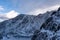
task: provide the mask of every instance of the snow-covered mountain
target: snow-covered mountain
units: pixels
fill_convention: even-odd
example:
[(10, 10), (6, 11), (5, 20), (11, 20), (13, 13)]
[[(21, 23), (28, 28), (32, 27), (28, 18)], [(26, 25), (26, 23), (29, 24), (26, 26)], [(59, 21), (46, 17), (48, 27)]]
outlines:
[[(51, 33), (54, 33), (55, 32), (55, 27), (58, 27), (58, 26), (53, 27), (53, 28), (52, 27), (53, 25), (52, 24), (54, 23), (52, 22), (52, 18), (54, 22), (57, 23), (57, 25), (59, 25), (60, 21), (59, 15), (60, 15), (59, 13), (60, 13), (60, 9), (57, 10), (55, 11), (50, 11), (50, 12), (47, 12), (43, 14), (39, 14), (40, 15), (34, 16), (34, 15), (25, 15), (25, 14), (21, 14), (17, 16), (17, 17), (10, 19), (0, 23), (0, 38), (1, 40), (31, 40), (31, 38), (32, 38), (32, 40), (36, 39), (34, 38), (35, 36), (34, 36), (36, 32), (34, 31), (39, 30), (39, 32), (37, 34), (39, 33), (39, 34), (43, 32), (45, 34), (45, 31), (48, 32), (48, 33), (51, 32)], [(42, 36), (42, 34), (39, 36), (39, 35), (37, 35), (36, 40), (38, 40), (38, 39), (41, 40), (42, 38), (40, 39), (40, 37)], [(51, 26), (48, 27), (49, 24), (51, 24)], [(49, 37), (50, 37), (50, 34), (49, 34)], [(44, 35), (43, 35), (43, 38), (44, 38)], [(56, 31), (58, 30), (56, 29)], [(56, 16), (56, 15), (58, 15)], [(50, 31), (50, 30), (52, 30)], [(58, 17), (57, 16), (58, 16)], [(55, 21), (56, 21), (56, 22)], [(52, 28), (52, 29), (51, 29)], [(59, 31), (58, 31), (59, 32)], [(33, 37), (32, 37), (33, 36)], [(47, 40), (48, 40), (48, 39)]]

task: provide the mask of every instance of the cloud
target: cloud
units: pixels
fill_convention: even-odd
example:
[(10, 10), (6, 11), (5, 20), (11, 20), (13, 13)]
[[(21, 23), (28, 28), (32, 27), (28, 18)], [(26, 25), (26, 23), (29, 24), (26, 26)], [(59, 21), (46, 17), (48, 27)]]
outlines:
[(60, 5), (53, 5), (55, 6), (48, 7), (44, 9), (36, 9), (33, 11), (27, 13), (28, 14), (29, 13), (29, 15), (35, 15), (42, 14), (48, 11), (57, 10), (60, 6)]
[(9, 11), (8, 13), (0, 14), (0, 22), (13, 18), (17, 16), (18, 14), (19, 16), (19, 13), (13, 10)]
[(0, 7), (0, 11), (4, 10), (4, 9), (1, 5)]
[[(45, 9), (56, 5), (60, 5), (60, 0), (6, 0), (6, 3), (8, 3), (4, 5), (8, 5), (5, 7), (10, 8), (24, 14), (27, 13), (29, 14), (29, 12), (36, 10), (40, 9), (38, 10), (42, 9)], [(5, 3), (5, 2), (4, 1), (4, 3)], [(42, 11), (43, 10), (41, 10), (41, 11)], [(34, 13), (33, 12), (33, 14), (34, 14)]]
[(8, 18), (4, 16), (6, 15), (4, 14), (0, 14), (0, 22), (5, 21), (3, 20), (8, 20)]
[[(26, 13), (32, 11), (36, 10), (37, 9), (43, 9), (57, 5), (60, 5), (60, 0), (12, 0), (13, 2), (12, 1), (13, 5), (16, 5), (14, 6), (18, 9), (14, 9), (19, 11), (20, 11), (20, 12), (25, 14)], [(29, 14), (30, 13), (28, 13), (28, 14)]]
[(7, 18), (10, 18), (8, 19), (16, 17), (19, 13), (13, 10), (5, 14)]
[(14, 10), (12, 10), (6, 13), (4, 13), (2, 12), (6, 9), (2, 6), (0, 6), (0, 22), (2, 22), (2, 21), (10, 19), (16, 17), (19, 13)]

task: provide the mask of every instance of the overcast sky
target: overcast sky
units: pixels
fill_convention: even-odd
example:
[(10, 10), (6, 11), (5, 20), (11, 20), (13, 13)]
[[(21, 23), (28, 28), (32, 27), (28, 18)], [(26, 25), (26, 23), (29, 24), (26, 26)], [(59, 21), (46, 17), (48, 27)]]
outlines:
[[(56, 9), (60, 6), (60, 0), (0, 0), (0, 14), (2, 14), (1, 16), (4, 16), (5, 17), (5, 16), (9, 18), (12, 18), (15, 17), (16, 15), (18, 15), (18, 14), (30, 14), (30, 15), (38, 15), (39, 13), (42, 13), (48, 11), (48, 10), (53, 10), (53, 9), (55, 10)], [(12, 13), (13, 15), (11, 15)], [(8, 16), (8, 15), (10, 15)], [(14, 15), (15, 15), (15, 16)], [(13, 17), (12, 17), (13, 16)]]

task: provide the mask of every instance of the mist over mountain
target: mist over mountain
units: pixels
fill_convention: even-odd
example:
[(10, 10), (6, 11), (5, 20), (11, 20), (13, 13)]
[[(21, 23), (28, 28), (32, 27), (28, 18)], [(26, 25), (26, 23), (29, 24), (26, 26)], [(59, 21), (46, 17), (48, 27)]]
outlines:
[[(57, 40), (60, 40), (59, 37), (60, 36), (58, 33), (60, 33), (59, 30), (60, 30), (60, 27), (59, 24), (60, 24), (60, 8), (58, 10), (55, 10), (55, 11), (50, 11), (50, 12), (47, 12), (43, 14), (39, 14), (40, 15), (34, 16), (34, 15), (25, 15), (25, 14), (21, 14), (17, 16), (17, 17), (7, 20), (0, 23), (0, 40), (53, 40), (53, 39), (56, 40), (57, 39)], [(58, 36), (56, 37), (56, 35)], [(49, 32), (51, 32), (49, 33)], [(50, 34), (51, 33), (51, 34)], [(58, 35), (59, 35), (59, 36)], [(58, 38), (58, 39), (57, 38)]]

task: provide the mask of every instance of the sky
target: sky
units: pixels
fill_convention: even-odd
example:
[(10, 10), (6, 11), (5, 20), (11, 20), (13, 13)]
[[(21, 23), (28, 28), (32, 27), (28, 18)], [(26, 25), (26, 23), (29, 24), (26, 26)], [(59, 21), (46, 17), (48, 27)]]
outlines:
[(53, 10), (57, 9), (60, 5), (60, 0), (0, 0), (0, 19), (1, 17), (4, 18), (2, 17), (6, 18), (10, 18), (8, 19), (16, 17), (17, 15), (22, 14), (34, 15), (43, 14), (44, 12)]

